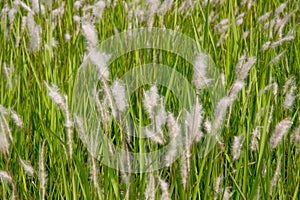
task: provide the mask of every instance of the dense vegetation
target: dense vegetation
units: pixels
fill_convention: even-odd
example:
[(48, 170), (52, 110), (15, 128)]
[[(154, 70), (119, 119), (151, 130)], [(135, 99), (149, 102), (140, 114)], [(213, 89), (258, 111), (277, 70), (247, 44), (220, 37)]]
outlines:
[[(180, 1), (165, 0), (123, 1), (103, 1), (83, 0), (74, 2), (61, 0), (53, 1), (49, 0), (39, 1), (4, 0), (0, 2), (1, 13), (0, 52), (0, 199), (189, 199), (300, 199), (300, 119), (299, 115), (300, 55), (300, 20), (299, 1), (282, 2), (277, 0), (254, 1), (250, 0)], [(182, 140), (192, 145), (173, 145), (184, 154), (167, 167), (144, 173), (129, 173), (106, 166), (86, 145), (85, 134), (89, 122), (83, 123), (73, 112), (73, 106), (83, 102), (74, 102), (73, 92), (79, 67), (90, 60), (92, 64), (109, 69), (107, 74), (101, 74), (97, 90), (100, 103), (98, 107), (101, 126), (107, 138), (115, 145), (137, 154), (157, 150), (170, 143), (180, 123), (186, 127), (184, 135), (188, 136), (190, 125), (196, 123), (195, 141)], [(92, 56), (101, 42), (124, 31), (144, 27), (153, 27), (170, 29), (190, 37), (209, 55), (220, 75), (214, 84), (223, 86), (225, 92), (212, 108), (208, 89), (198, 84), (197, 68), (207, 68), (200, 54), (196, 63), (191, 63), (174, 53), (157, 49), (142, 49), (126, 53), (107, 66), (105, 54), (97, 54), (96, 62)], [(126, 114), (133, 119), (132, 132), (137, 131), (139, 125), (148, 126), (154, 119), (161, 124), (149, 139), (126, 136), (126, 129), (115, 118), (112, 105), (106, 102), (116, 101), (116, 113), (123, 111), (122, 107), (124, 84), (119, 79), (134, 67), (148, 63), (160, 63), (177, 70), (195, 89), (198, 101), (188, 110), (180, 110), (178, 98), (168, 87), (158, 85), (146, 85), (137, 89), (127, 100)], [(201, 150), (204, 138), (210, 135), (217, 142), (206, 156), (202, 156)], [(182, 124), (177, 120), (184, 112), (186, 116)], [(152, 113), (153, 107), (157, 107), (159, 113)], [(109, 153), (114, 154), (114, 149), (109, 148)]]

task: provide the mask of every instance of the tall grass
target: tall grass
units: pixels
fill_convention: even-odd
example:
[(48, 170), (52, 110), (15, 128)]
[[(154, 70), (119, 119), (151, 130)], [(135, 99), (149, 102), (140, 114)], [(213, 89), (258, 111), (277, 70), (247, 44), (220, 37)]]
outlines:
[[(0, 92), (0, 199), (205, 199), (299, 199), (300, 169), (300, 129), (299, 104), (300, 66), (299, 1), (289, 1), (208, 1), (130, 1), (37, 1), (5, 0), (0, 3), (1, 12), (0, 39)], [(226, 89), (225, 98), (218, 103), (221, 131), (217, 138), (217, 145), (203, 158), (201, 150), (202, 141), (199, 134), (199, 143), (193, 143), (187, 154), (165, 168), (147, 173), (126, 173), (104, 166), (84, 145), (84, 129), (81, 120), (72, 115), (72, 94), (75, 80), (79, 67), (98, 44), (113, 35), (127, 30), (146, 26), (172, 29), (191, 37), (209, 54), (222, 74), (220, 82)], [(182, 111), (177, 98), (168, 88), (158, 85), (156, 89), (158, 98), (164, 98), (160, 106), (165, 108), (165, 114), (158, 115), (167, 125), (163, 127), (158, 138), (160, 142), (132, 137), (126, 138), (125, 131), (113, 120), (105, 120), (110, 113), (101, 104), (98, 108), (105, 134), (113, 144), (136, 153), (143, 153), (161, 148), (165, 143), (172, 143), (167, 130), (176, 129), (176, 120)], [(122, 99), (116, 97), (122, 93), (122, 83), (109, 85), (135, 66), (150, 63), (160, 63), (174, 68), (194, 85), (195, 72), (192, 65), (177, 55), (157, 49), (143, 49), (128, 53), (115, 60), (108, 68), (110, 74), (102, 74), (108, 88), (115, 88), (111, 94), (121, 105)], [(149, 125), (155, 116), (144, 104), (145, 96), (151, 89), (147, 85), (132, 94), (127, 109), (135, 124), (132, 130), (137, 129), (139, 125)], [(203, 118), (197, 128), (205, 135), (214, 131), (217, 125), (213, 120), (218, 113), (211, 109), (210, 101), (205, 90), (199, 96), (202, 108), (196, 109)], [(98, 91), (107, 95), (103, 89)], [(190, 114), (195, 121), (196, 115)], [(121, 106), (119, 112), (126, 108)], [(176, 115), (169, 115), (171, 111)]]

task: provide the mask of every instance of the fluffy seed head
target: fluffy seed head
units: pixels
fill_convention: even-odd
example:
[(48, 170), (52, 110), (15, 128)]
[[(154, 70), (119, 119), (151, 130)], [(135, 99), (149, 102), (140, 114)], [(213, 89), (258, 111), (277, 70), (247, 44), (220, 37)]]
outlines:
[(296, 98), (296, 96), (294, 95), (297, 89), (298, 88), (294, 85), (292, 85), (286, 95), (285, 98), (283, 105), (284, 108), (286, 109), (290, 109), (293, 105), (294, 101)]
[(33, 168), (30, 164), (29, 161), (22, 160), (20, 157), (19, 160), (20, 163), (27, 175), (33, 177), (34, 173), (34, 169)]
[(234, 139), (232, 149), (233, 160), (237, 160), (240, 156), (243, 145), (243, 141), (244, 139), (243, 135), (238, 135), (240, 136), (234, 136)]
[(272, 135), (270, 139), (270, 145), (271, 149), (275, 149), (282, 139), (282, 138), (288, 130), (292, 124), (292, 121), (288, 118), (285, 119), (281, 121), (276, 125), (275, 130)]
[(107, 67), (107, 63), (109, 60), (111, 56), (103, 52), (99, 52), (94, 50), (90, 52), (89, 57), (90, 60), (92, 64), (96, 66), (98, 73), (98, 78), (100, 81), (103, 77), (104, 80), (108, 80), (109, 78), (109, 71)]
[(270, 66), (278, 62), (283, 56), (286, 52), (286, 50), (283, 51), (276, 56), (269, 62), (268, 66)]
[(18, 127), (23, 128), (23, 122), (21, 118), (15, 111), (11, 110), (10, 111), (11, 113), (11, 117), (15, 123)]
[(100, 0), (101, 1), (96, 2), (93, 7), (93, 13), (96, 17), (99, 21), (102, 17), (105, 7), (106, 6), (104, 1)]
[(9, 174), (8, 172), (0, 170), (0, 177), (1, 179), (9, 182), (12, 183), (12, 178)]
[(98, 38), (96, 29), (94, 25), (90, 23), (86, 22), (82, 25), (82, 30), (85, 37), (88, 42), (89, 48), (91, 49), (96, 46), (98, 42)]
[(153, 85), (148, 91), (144, 91), (143, 100), (143, 104), (146, 111), (150, 116), (151, 117), (153, 117), (154, 108), (158, 105), (159, 99), (158, 89), (157, 89), (156, 85)]
[(282, 155), (280, 155), (279, 159), (278, 159), (275, 171), (272, 179), (271, 182), (269, 194), (272, 195), (274, 186), (276, 186), (276, 185), (281, 173), (280, 170), (281, 172), (281, 163)]
[(203, 53), (201, 53), (197, 55), (195, 60), (194, 67), (193, 82), (197, 90), (203, 89), (203, 88), (208, 86), (208, 85), (211, 81), (212, 80), (207, 77), (207, 71), (209, 59), (207, 55)]
[(170, 194), (169, 191), (169, 186), (167, 182), (163, 180), (159, 177), (158, 178), (160, 185), (162, 193), (161, 196), (161, 200), (171, 200)]
[(112, 86), (111, 91), (112, 89), (112, 94), (116, 103), (117, 109), (122, 112), (124, 112), (128, 106), (126, 95), (125, 87), (123, 82), (120, 80), (115, 80)]
[(51, 85), (50, 85), (44, 81), (44, 84), (48, 92), (48, 95), (56, 105), (60, 106), (63, 109), (65, 109), (65, 101), (62, 95), (60, 94), (59, 89), (56, 85), (52, 83)]
[(150, 173), (149, 178), (145, 192), (145, 199), (148, 200), (155, 200), (155, 179), (153, 173)]
[(269, 18), (272, 12), (270, 12), (272, 11), (268, 12), (258, 18), (258, 24), (262, 23), (264, 21)]

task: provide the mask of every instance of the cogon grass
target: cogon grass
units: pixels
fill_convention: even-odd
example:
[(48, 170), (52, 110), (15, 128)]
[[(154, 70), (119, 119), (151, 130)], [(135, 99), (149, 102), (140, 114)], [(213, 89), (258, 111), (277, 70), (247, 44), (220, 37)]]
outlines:
[[(2, 175), (0, 192), (1, 199), (16, 198), (24, 199), (97, 198), (157, 199), (162, 197), (173, 199), (214, 199), (243, 198), (250, 199), (259, 196), (263, 199), (292, 197), (296, 200), (299, 189), (297, 176), (289, 176), (299, 173), (299, 169), (294, 167), (299, 165), (299, 108), (299, 64), (298, 53), (299, 39), (297, 19), (299, 12), (297, 2), (290, 1), (282, 3), (269, 1), (263, 2), (244, 1), (233, 3), (229, 1), (168, 1), (144, 4), (140, 1), (126, 2), (117, 1), (111, 2), (107, 1), (48, 2), (31, 1), (27, 2), (20, 0), (1, 4), (1, 25), (0, 41), (2, 48), (0, 55), (1, 70), (0, 75), (0, 133), (1, 154), (0, 163)], [(190, 110), (185, 129), (189, 132), (195, 131), (197, 142), (190, 142), (188, 133), (185, 140), (179, 141), (179, 118), (168, 110), (159, 109), (162, 105), (160, 96), (165, 96), (164, 91), (157, 85), (156, 92), (149, 92), (154, 89), (137, 91), (130, 100), (124, 98), (122, 83), (110, 78), (121, 76), (120, 67), (125, 71), (143, 62), (162, 62), (181, 72), (198, 90), (211, 83), (205, 75), (205, 59), (198, 59), (195, 63), (199, 68), (194, 68), (169, 52), (158, 57), (138, 51), (124, 56), (110, 66), (105, 65), (110, 56), (96, 50), (97, 44), (115, 33), (130, 29), (146, 26), (174, 29), (193, 38), (211, 55), (217, 66), (225, 74), (222, 83), (228, 94), (218, 102), (214, 111), (207, 109), (210, 98), (205, 96), (201, 105), (205, 112)], [(160, 142), (133, 137), (134, 133), (128, 133), (125, 148), (136, 153), (145, 151), (144, 145), (150, 143), (151, 150), (156, 150), (170, 142), (170, 151), (162, 158), (168, 167), (146, 174), (132, 174), (126, 177), (119, 172), (104, 166), (93, 158), (95, 151), (88, 151), (85, 144), (91, 142), (88, 134), (84, 132), (84, 120), (74, 116), (76, 128), (73, 127), (73, 117), (68, 105), (72, 100), (72, 85), (77, 71), (86, 54), (90, 54), (90, 63), (98, 67), (101, 91), (95, 91), (94, 95), (105, 133), (112, 143), (122, 146), (124, 132), (134, 132), (136, 127), (126, 122), (126, 129), (117, 125), (110, 117), (117, 118), (127, 109), (132, 118), (142, 124), (155, 120), (150, 130), (160, 138)], [(221, 145), (217, 146), (204, 158), (199, 156), (202, 138), (219, 130), (218, 140)], [(175, 160), (175, 153), (191, 144), (181, 159)], [(49, 97), (62, 110), (62, 114), (49, 103)], [(164, 97), (168, 107), (173, 107), (171, 97)], [(240, 149), (240, 135), (243, 135), (243, 145)], [(65, 146), (69, 147), (65, 154), (60, 154)], [(105, 94), (105, 101), (99, 98), (101, 92)], [(71, 164), (66, 160), (72, 155)], [(110, 108), (116, 108), (113, 115)], [(226, 119), (228, 126), (222, 126)], [(34, 175), (39, 174), (38, 181)], [(128, 161), (122, 164), (133, 164)], [(8, 180), (6, 185), (2, 180)], [(63, 136), (66, 132), (66, 141)]]

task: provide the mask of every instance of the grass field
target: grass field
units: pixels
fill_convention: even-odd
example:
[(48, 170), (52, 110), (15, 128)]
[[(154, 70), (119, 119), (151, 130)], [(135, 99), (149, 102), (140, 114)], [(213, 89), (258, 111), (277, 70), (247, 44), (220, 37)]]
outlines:
[[(0, 4), (1, 11), (0, 56), (0, 199), (198, 199), (300, 199), (300, 88), (300, 20), (299, 1), (257, 0), (233, 0), (197, 1), (191, 0), (99, 1), (87, 0), (75, 1), (2, 0)], [(92, 121), (84, 121), (74, 114), (74, 105), (88, 106), (90, 102), (74, 100), (74, 90), (79, 69), (85, 62), (109, 70), (100, 74), (95, 96), (101, 130), (112, 144), (140, 156), (140, 162), (146, 162), (145, 153), (159, 150), (169, 143), (171, 148), (165, 160), (171, 159), (175, 150), (183, 153), (178, 159), (167, 166), (151, 171), (155, 166), (150, 163), (147, 169), (139, 169), (141, 173), (122, 172), (123, 163), (117, 163), (118, 169), (106, 165), (98, 154), (105, 152), (113, 156), (117, 150), (109, 146), (87, 146), (94, 140), (88, 137)], [(225, 92), (214, 94), (220, 96), (214, 106), (210, 94), (215, 91), (201, 86), (209, 77), (199, 73), (208, 68), (200, 55), (193, 64), (174, 53), (158, 49), (141, 49), (132, 51), (120, 56), (107, 66), (108, 56), (95, 51), (100, 43), (121, 32), (144, 27), (154, 27), (173, 30), (190, 38), (209, 55), (219, 73), (210, 88), (223, 87)], [(167, 86), (146, 84), (136, 89), (126, 101), (124, 97), (125, 84), (120, 81), (122, 76), (137, 66), (156, 63), (170, 66), (189, 82), (196, 94), (196, 101), (189, 110), (182, 109), (176, 94)], [(144, 134), (151, 138), (128, 137), (128, 131), (140, 133), (140, 126), (151, 127), (153, 123), (156, 127)], [(205, 138), (210, 137), (217, 143), (202, 157), (201, 149)], [(123, 124), (124, 116), (130, 116), (134, 125)], [(178, 129), (183, 130), (185, 138), (175, 140)], [(196, 141), (190, 141), (190, 134), (194, 134)], [(128, 161), (126, 171), (134, 165)], [(183, 121), (178, 120), (185, 114)]]

